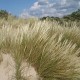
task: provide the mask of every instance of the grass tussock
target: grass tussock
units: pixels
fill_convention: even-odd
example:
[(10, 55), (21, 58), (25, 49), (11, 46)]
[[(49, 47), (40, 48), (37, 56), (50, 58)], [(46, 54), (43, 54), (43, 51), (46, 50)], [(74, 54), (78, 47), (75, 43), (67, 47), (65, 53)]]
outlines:
[[(43, 21), (44, 22), (40, 21), (36, 20), (37, 21), (28, 21), (28, 23), (24, 23), (24, 26), (22, 21), (21, 26), (13, 27), (15, 23), (9, 24), (11, 25), (6, 25), (0, 26), (0, 52), (7, 53), (11, 55), (14, 60), (15, 64), (15, 74), (14, 79), (17, 80), (79, 80), (80, 78), (80, 57), (79, 59), (80, 51), (80, 31), (79, 27), (75, 26), (67, 27), (59, 25), (56, 21), (56, 24), (55, 22)], [(32, 67), (34, 68), (35, 73), (34, 77), (30, 76), (31, 77), (27, 76), (28, 71), (28, 67)], [(25, 69), (24, 67), (21, 67), (24, 62), (28, 66), (26, 71), (25, 74), (23, 73)], [(19, 25), (19, 22), (18, 24), (15, 25)], [(29, 72), (31, 73), (33, 72)], [(34, 74), (30, 74), (32, 75)]]

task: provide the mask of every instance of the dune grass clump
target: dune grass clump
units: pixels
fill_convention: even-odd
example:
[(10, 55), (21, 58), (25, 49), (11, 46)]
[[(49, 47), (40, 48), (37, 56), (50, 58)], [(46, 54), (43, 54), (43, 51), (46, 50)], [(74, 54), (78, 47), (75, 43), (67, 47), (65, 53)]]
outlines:
[[(80, 58), (78, 56), (80, 53), (79, 41), (80, 37), (78, 33), (79, 33), (79, 27), (78, 29), (76, 25), (75, 29), (74, 27), (69, 27), (61, 26), (58, 24), (53, 22), (43, 21), (44, 22), (40, 21), (36, 20), (38, 21), (32, 21), (25, 24), (21, 27), (13, 28), (13, 26), (7, 25), (8, 26), (3, 26), (0, 30), (0, 51), (1, 53), (10, 54), (14, 60), (15, 64), (15, 74), (14, 79), (17, 80), (79, 80), (80, 78)], [(33, 67), (35, 72), (35, 76), (25, 75), (28, 73), (27, 69), (24, 75), (23, 72), (25, 69), (22, 64), (25, 62), (26, 63), (28, 67)], [(32, 73), (31, 71), (30, 73)]]

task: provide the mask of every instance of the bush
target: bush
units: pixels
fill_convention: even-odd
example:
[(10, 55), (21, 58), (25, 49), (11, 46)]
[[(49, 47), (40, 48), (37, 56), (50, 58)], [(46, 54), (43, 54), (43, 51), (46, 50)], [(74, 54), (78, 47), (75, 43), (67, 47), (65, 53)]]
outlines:
[(8, 12), (5, 10), (0, 10), (0, 18), (3, 18), (7, 20), (8, 18)]

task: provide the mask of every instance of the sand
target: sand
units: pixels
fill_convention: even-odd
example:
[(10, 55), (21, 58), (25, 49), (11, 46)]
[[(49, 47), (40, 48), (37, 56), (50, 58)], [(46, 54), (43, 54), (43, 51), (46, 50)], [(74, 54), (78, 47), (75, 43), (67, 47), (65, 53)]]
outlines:
[[(16, 73), (15, 65), (16, 65), (14, 61), (14, 60), (10, 54), (2, 54), (2, 58), (3, 58), (2, 62), (0, 64), (0, 80), (16, 80), (15, 77), (15, 71)], [(22, 68), (21, 74), (25, 79), (26, 80), (38, 80), (38, 76), (34, 68), (24, 61), (21, 65), (21, 70)]]

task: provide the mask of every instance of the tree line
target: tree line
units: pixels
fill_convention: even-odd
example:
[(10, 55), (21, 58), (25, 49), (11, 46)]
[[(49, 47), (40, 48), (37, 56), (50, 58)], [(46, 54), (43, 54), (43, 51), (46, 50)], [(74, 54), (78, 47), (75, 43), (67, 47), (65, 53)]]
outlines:
[[(74, 12), (69, 15), (64, 16), (61, 18), (52, 16), (52, 17), (49, 16), (40, 18), (40, 20), (46, 20), (46, 19), (51, 21), (55, 20), (60, 22), (61, 20), (68, 21), (80, 21), (80, 9), (78, 9), (78, 10)], [(7, 20), (9, 15), (12, 15), (5, 10), (0, 10), (0, 18), (5, 18), (3, 19)]]
[(80, 9), (78, 9), (78, 10), (68, 15), (61, 17), (63, 18), (55, 17), (52, 16), (51, 18), (50, 16), (40, 18), (40, 20), (45, 20), (45, 19), (53, 21), (53, 20), (60, 21), (62, 20), (67, 21), (80, 21)]

